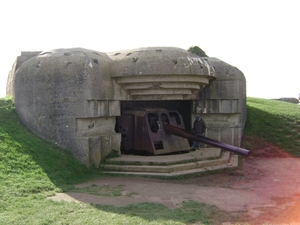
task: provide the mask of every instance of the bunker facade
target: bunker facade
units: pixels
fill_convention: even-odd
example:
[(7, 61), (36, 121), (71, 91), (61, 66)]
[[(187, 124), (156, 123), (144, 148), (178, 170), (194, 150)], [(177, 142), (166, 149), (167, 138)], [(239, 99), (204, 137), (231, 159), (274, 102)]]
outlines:
[(236, 68), (216, 58), (200, 57), (180, 48), (166, 47), (150, 47), (107, 53), (80, 48), (64, 49), (57, 49), (45, 52), (22, 52), (15, 62), (8, 76), (7, 89), (7, 95), (13, 96), (17, 112), (23, 123), (39, 136), (55, 143), (59, 146), (72, 152), (75, 157), (89, 167), (99, 167), (101, 161), (112, 153), (121, 154), (122, 134), (116, 128), (116, 121), (124, 112), (138, 107), (151, 108), (163, 108), (167, 110), (176, 110), (181, 114), (186, 129), (190, 130), (196, 116), (201, 115), (207, 123), (207, 136), (231, 145), (240, 146), (246, 118), (246, 82), (243, 73)]

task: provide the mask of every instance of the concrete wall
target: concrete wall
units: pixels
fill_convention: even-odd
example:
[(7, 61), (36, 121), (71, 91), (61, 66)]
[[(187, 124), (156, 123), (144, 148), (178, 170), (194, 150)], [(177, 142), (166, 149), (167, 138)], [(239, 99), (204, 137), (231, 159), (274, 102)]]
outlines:
[(207, 136), (212, 137), (222, 142), (237, 146), (241, 145), (241, 139), (247, 116), (246, 105), (246, 81), (242, 72), (236, 68), (216, 58), (208, 58), (208, 63), (215, 68), (215, 73), (216, 79), (199, 92), (199, 99), (194, 103), (200, 108), (200, 112), (207, 123), (208, 128), (207, 131)]
[(31, 58), (36, 57), (39, 53), (40, 55), (41, 51), (37, 51), (33, 52), (21, 52), (21, 55), (17, 57), (13, 65), (11, 70), (8, 75), (6, 90), (6, 95), (9, 96), (13, 96), (14, 98), (14, 85), (15, 73), (16, 71), (22, 64), (24, 62)]
[(209, 65), (206, 60), (187, 51), (179, 48), (163, 47), (157, 48), (151, 47), (147, 48), (134, 49), (109, 53), (108, 54), (112, 60), (111, 73), (114, 89), (116, 99), (123, 100), (142, 100), (146, 101), (153, 100), (187, 100), (197, 98), (197, 93), (213, 79), (215, 79), (214, 72), (214, 68)]
[[(15, 73), (14, 78), (13, 88), (9, 88), (14, 91), (13, 95), (18, 115), (23, 122), (35, 133), (57, 144), (63, 148), (69, 149), (74, 155), (77, 158), (88, 166), (98, 166), (101, 159), (110, 153), (112, 149), (119, 151), (119, 146), (116, 146), (115, 142), (120, 142), (120, 135), (115, 133), (114, 128), (115, 117), (120, 115), (120, 109), (119, 102), (113, 100), (112, 85), (110, 74), (110, 58), (104, 53), (80, 49), (60, 49), (42, 53), (23, 62)], [(103, 151), (99, 150), (102, 145)]]

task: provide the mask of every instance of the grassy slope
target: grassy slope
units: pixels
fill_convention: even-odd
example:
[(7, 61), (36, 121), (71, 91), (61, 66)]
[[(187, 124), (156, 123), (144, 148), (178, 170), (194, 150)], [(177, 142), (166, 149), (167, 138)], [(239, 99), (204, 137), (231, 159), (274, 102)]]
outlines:
[(291, 103), (275, 100), (271, 100), (255, 98), (247, 98), (247, 112), (248, 110), (247, 120), (245, 128), (244, 135), (255, 137), (268, 141), (277, 146), (285, 150), (292, 155), (298, 157), (300, 156), (300, 110), (298, 105)]
[(42, 139), (38, 138), (21, 123), (16, 113), (13, 105), (11, 99), (1, 99), (0, 102), (0, 192), (0, 224), (23, 224), (28, 223), (33, 224), (28, 215), (34, 214), (33, 211), (39, 211), (43, 213), (44, 209), (43, 204), (35, 204), (34, 202), (58, 191), (62, 191), (71, 187), (73, 183), (81, 182), (96, 176), (97, 172), (93, 170), (89, 170), (74, 159), (69, 152), (65, 151), (50, 143)]
[[(193, 202), (188, 202), (181, 209), (171, 210), (159, 204), (146, 203), (117, 208), (118, 207), (60, 202), (53, 202), (45, 199), (45, 197), (60, 191), (64, 191), (72, 188), (73, 184), (85, 181), (96, 177), (101, 178), (101, 171), (89, 170), (75, 160), (70, 153), (59, 148), (53, 144), (36, 137), (20, 122), (13, 105), (11, 99), (0, 99), (0, 224), (99, 224), (100, 220), (102, 224), (184, 224), (201, 220), (203, 224), (209, 224), (210, 218), (220, 218), (227, 217), (215, 208)], [(288, 150), (291, 154), (299, 156), (299, 137), (298, 133), (299, 127), (300, 112), (297, 105), (289, 103), (262, 99), (248, 98), (248, 117), (244, 135), (262, 138)]]

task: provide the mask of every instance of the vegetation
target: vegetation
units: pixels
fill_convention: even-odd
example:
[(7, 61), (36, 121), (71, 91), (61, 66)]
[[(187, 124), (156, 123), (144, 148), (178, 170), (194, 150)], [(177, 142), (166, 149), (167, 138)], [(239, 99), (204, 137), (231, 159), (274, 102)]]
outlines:
[[(73, 158), (69, 152), (61, 149), (55, 145), (37, 137), (20, 122), (11, 99), (0, 99), (0, 220), (0, 224), (123, 224), (188, 224), (192, 223), (211, 224), (216, 217), (221, 221), (230, 221), (229, 215), (215, 207), (190, 201), (185, 203), (181, 208), (170, 209), (160, 204), (148, 203), (135, 204), (124, 207), (118, 207), (103, 205), (92, 205), (80, 203), (56, 202), (49, 200), (45, 197), (69, 190), (78, 192), (82, 191), (96, 195), (120, 197), (122, 190), (122, 185), (114, 188), (103, 187), (97, 190), (93, 185), (79, 190), (74, 187), (75, 184), (96, 178), (100, 180), (103, 175), (100, 170), (89, 170)], [(254, 98), (248, 98), (247, 104), (248, 108), (248, 117), (245, 130), (245, 135), (261, 138), (271, 142), (285, 149), (291, 154), (299, 157), (300, 137), (300, 112), (296, 104), (279, 101)]]
[(200, 48), (197, 46), (191, 46), (188, 50), (189, 52), (193, 52), (192, 53), (201, 57), (208, 57), (205, 52), (206, 51), (204, 51)]
[(296, 157), (300, 157), (300, 110), (299, 105), (292, 103), (282, 101), (274, 100), (270, 100), (257, 98), (253, 98), (247, 97), (247, 120), (244, 135), (254, 137), (270, 142), (275, 145), (283, 149), (292, 155)]

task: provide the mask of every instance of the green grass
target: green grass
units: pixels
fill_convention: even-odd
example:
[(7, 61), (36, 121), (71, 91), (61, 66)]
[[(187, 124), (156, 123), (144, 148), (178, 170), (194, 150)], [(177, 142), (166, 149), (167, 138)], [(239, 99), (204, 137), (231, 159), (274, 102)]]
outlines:
[(123, 186), (121, 185), (114, 187), (108, 186), (110, 185), (98, 186), (92, 183), (92, 185), (82, 188), (75, 188), (69, 191), (80, 193), (86, 193), (94, 195), (111, 197), (114, 196), (122, 196), (122, 194)]
[[(55, 145), (37, 137), (20, 122), (11, 99), (5, 98), (0, 100), (0, 224), (189, 224), (198, 223), (205, 224), (220, 223), (220, 221), (235, 221), (237, 217), (232, 217), (227, 213), (221, 211), (215, 207), (190, 201), (185, 203), (179, 209), (170, 209), (160, 204), (148, 203), (133, 204), (125, 207), (116, 207), (104, 205), (95, 205), (80, 203), (56, 202), (45, 199), (55, 193), (71, 190), (77, 192), (81, 191), (95, 195), (119, 197), (122, 192), (122, 186), (111, 188), (104, 187), (100, 189), (92, 186), (80, 189), (74, 187), (75, 184), (96, 178), (100, 179), (108, 175), (103, 175), (100, 170), (88, 169), (73, 158), (69, 152), (59, 148)], [(284, 102), (253, 98), (248, 98), (247, 104), (248, 108), (248, 117), (245, 130), (245, 135), (256, 137), (269, 141), (285, 149), (291, 154), (299, 157), (300, 125), (300, 111), (297, 105)]]
[(256, 98), (251, 98), (247, 97), (247, 119), (245, 128), (244, 135), (255, 137), (269, 142), (285, 150), (292, 155), (296, 157), (300, 157), (300, 112), (299, 105), (291, 103), (275, 100), (271, 100)]

